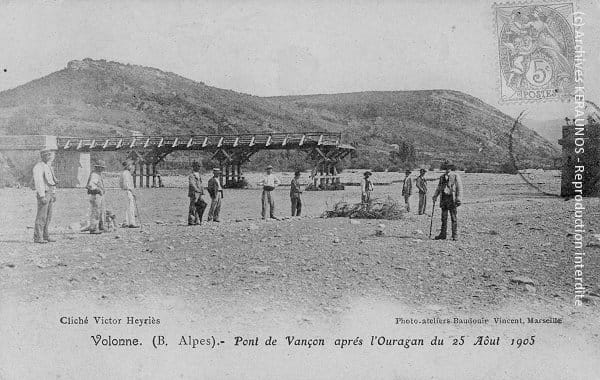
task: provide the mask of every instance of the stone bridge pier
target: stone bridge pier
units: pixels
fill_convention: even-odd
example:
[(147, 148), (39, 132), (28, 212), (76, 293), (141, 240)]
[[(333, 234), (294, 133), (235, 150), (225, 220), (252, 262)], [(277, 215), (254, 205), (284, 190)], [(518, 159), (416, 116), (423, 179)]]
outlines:
[[(69, 151), (59, 150), (56, 136), (44, 135), (23, 135), (19, 136), (0, 136), (0, 155), (4, 156), (9, 168), (13, 168), (15, 172), (20, 173), (21, 178), (16, 179), (29, 181), (31, 178), (31, 169), (40, 159), (39, 151), (47, 149), (56, 151), (56, 157), (53, 165), (60, 187), (85, 187), (90, 173), (90, 152)], [(0, 182), (4, 182), (2, 178), (0, 178)]]

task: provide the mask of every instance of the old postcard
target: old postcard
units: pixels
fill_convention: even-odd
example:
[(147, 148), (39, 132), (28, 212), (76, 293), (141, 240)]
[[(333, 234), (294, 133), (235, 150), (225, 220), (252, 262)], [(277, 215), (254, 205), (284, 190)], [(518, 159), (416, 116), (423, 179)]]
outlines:
[(0, 60), (0, 379), (467, 379), (600, 379), (600, 120), (600, 4), (599, 0), (525, 1), (458, 0), (204, 1), (177, 0), (51, 1), (0, 1), (2, 56)]

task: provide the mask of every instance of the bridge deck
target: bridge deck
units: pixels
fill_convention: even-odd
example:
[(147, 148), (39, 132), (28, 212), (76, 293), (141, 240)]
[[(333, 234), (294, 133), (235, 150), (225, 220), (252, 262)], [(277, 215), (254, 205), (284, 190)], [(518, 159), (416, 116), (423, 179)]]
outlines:
[(181, 150), (201, 150), (214, 151), (219, 149), (238, 150), (289, 149), (310, 149), (318, 146), (336, 148), (343, 150), (355, 150), (349, 145), (340, 144), (341, 134), (337, 133), (310, 132), (302, 133), (266, 133), (227, 135), (178, 135), (162, 136), (156, 135), (117, 137), (57, 137), (57, 146), (59, 150), (87, 152), (93, 151), (144, 150), (152, 150), (163, 149), (168, 151)]

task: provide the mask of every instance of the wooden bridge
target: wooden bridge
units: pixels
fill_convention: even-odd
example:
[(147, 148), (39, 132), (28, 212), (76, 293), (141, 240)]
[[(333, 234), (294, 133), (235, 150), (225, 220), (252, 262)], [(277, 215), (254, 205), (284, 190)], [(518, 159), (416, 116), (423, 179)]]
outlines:
[(315, 163), (314, 176), (315, 186), (328, 187), (339, 182), (334, 166), (355, 150), (353, 146), (341, 144), (341, 134), (324, 132), (278, 133), (263, 132), (265, 133), (240, 134), (183, 135), (111, 136), (85, 137), (25, 136), (3, 136), (0, 146), (0, 150), (30, 150), (34, 147), (56, 149), (61, 156), (70, 153), (88, 154), (88, 167), (90, 152), (126, 151), (136, 162), (135, 178), (136, 186), (156, 186), (157, 165), (168, 155), (175, 151), (204, 151), (212, 155), (212, 159), (218, 160), (222, 173), (222, 182), (224, 187), (235, 187), (240, 185), (243, 180), (241, 166), (250, 160), (251, 156), (262, 150), (298, 150), (307, 152), (309, 160)]

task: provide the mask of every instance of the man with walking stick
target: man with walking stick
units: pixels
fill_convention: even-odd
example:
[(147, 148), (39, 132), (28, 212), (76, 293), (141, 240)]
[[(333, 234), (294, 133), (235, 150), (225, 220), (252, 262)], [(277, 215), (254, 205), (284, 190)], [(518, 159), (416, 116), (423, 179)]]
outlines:
[(435, 240), (442, 240), (446, 239), (448, 214), (450, 213), (452, 226), (452, 240), (457, 240), (457, 207), (461, 205), (462, 184), (461, 180), (457, 173), (455, 173), (455, 165), (446, 162), (442, 167), (446, 172), (440, 177), (438, 185), (433, 197), (434, 205), (439, 194), (441, 195), (440, 206), (442, 211), (441, 220), (441, 230), (439, 235), (435, 237)]

